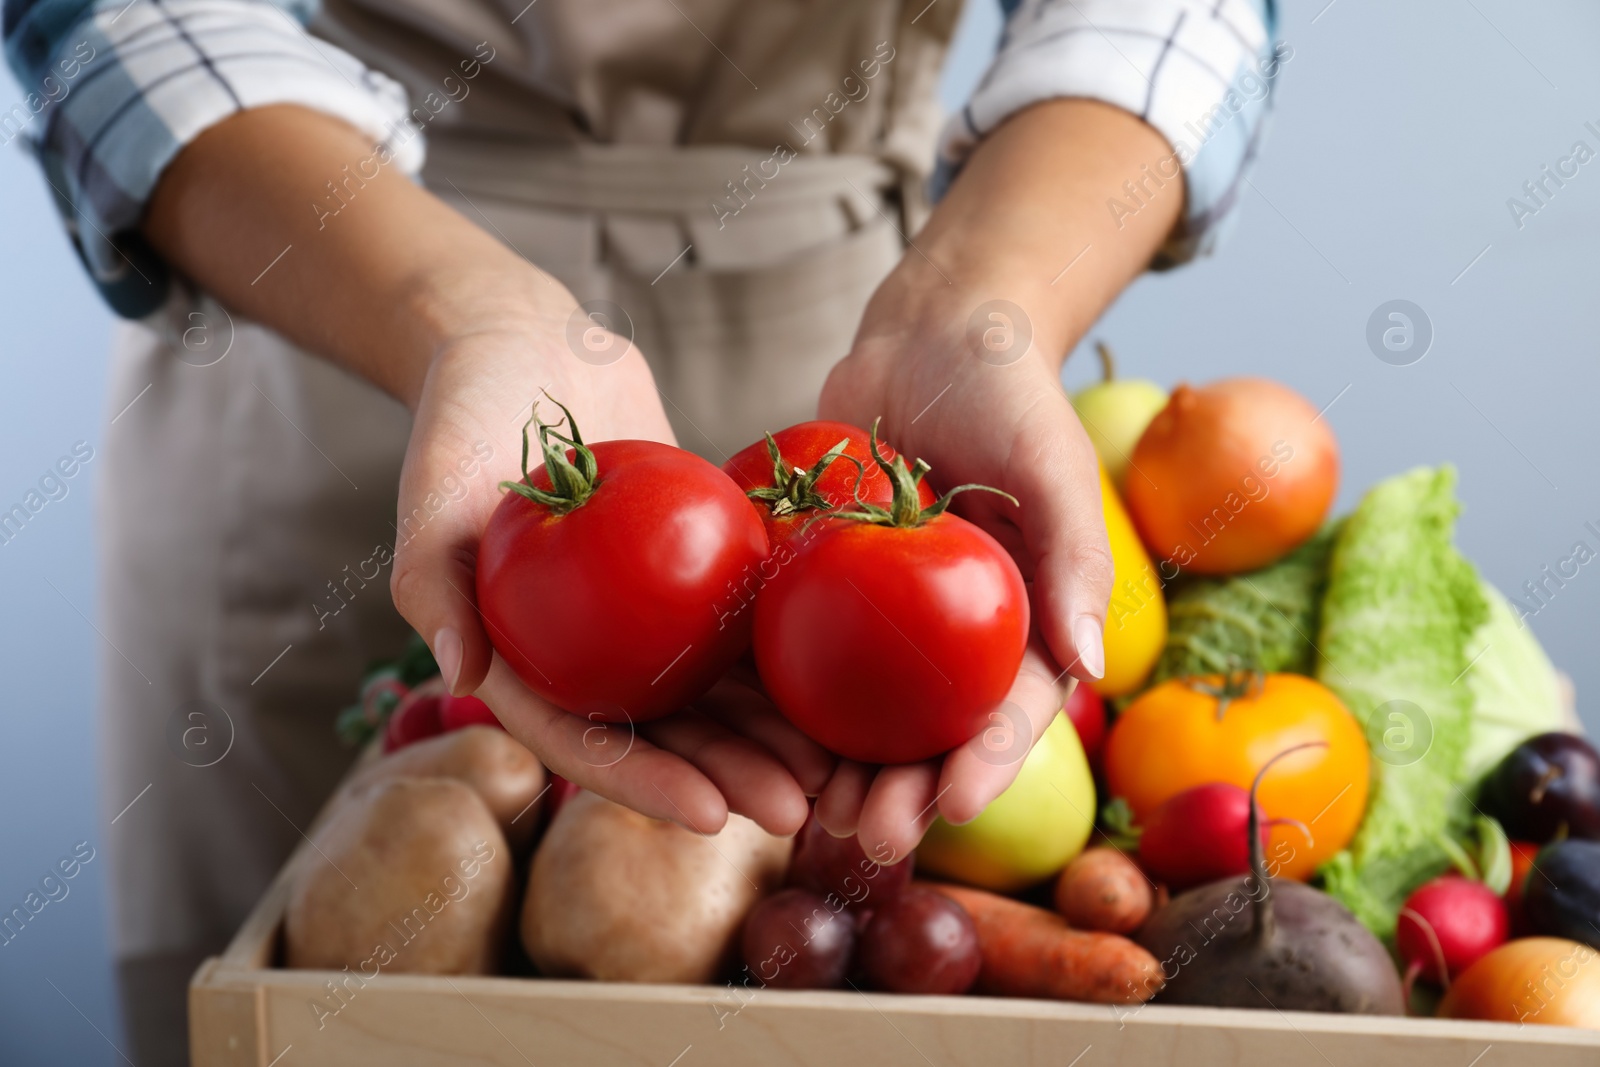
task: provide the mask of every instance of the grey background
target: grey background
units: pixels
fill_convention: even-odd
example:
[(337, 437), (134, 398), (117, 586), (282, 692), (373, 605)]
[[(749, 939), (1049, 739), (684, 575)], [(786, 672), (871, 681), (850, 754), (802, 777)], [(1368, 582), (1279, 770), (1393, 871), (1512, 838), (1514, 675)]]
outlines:
[[(1582, 0), (1553, 0), (1533, 8), (1507, 0), (1337, 0), (1287, 4), (1280, 35), (1295, 48), (1281, 75), (1275, 121), (1230, 241), (1209, 261), (1137, 282), (1092, 333), (1114, 344), (1126, 371), (1168, 385), (1235, 374), (1273, 375), (1328, 409), (1346, 464), (1338, 507), (1349, 508), (1372, 481), (1420, 463), (1454, 462), (1461, 472), (1460, 546), (1508, 593), (1569, 552), (1589, 520), (1600, 520), (1593, 407), (1598, 386), (1594, 238), (1600, 231), (1600, 159), (1591, 162), (1518, 231), (1505, 202), (1580, 139), (1600, 149), (1585, 120), (1600, 122), (1600, 9)], [(0, 667), (10, 682), (0, 773), (0, 910), (9, 910), (74, 843), (87, 839), (101, 855), (0, 954), (0, 1060), (14, 1064), (123, 1063), (107, 951), (104, 854), (91, 713), (97, 657), (90, 464), (0, 555)], [(78, 439), (97, 447), (103, 423), (128, 399), (103, 396), (109, 319), (67, 247), (34, 164), (16, 149), (0, 151), (0, 341), (8, 385), (0, 394), (0, 506), (9, 507)], [(1585, 568), (1531, 623), (1553, 658), (1575, 679), (1585, 720), (1599, 726), (1600, 661), (1588, 650), (1600, 620), (1600, 568)], [(1364, 342), (1370, 312), (1397, 297), (1427, 311), (1436, 334), (1426, 359), (1405, 368), (1380, 362)], [(991, 4), (973, 0), (945, 81), (946, 102), (962, 101), (993, 46), (999, 19)], [(1069, 360), (1065, 378), (1074, 388), (1094, 377), (1087, 348)], [(21, 91), (0, 74), (0, 99), (8, 105)]]

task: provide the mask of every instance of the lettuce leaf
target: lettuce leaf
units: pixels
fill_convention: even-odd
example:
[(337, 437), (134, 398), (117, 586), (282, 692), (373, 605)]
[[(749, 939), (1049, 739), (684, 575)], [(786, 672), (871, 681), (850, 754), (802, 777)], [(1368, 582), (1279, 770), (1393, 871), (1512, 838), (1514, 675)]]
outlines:
[(1371, 489), (1347, 522), (1333, 549), (1319, 635), (1316, 676), (1339, 696), (1365, 729), (1374, 756), (1366, 817), (1350, 846), (1321, 869), (1324, 887), (1380, 937), (1392, 937), (1399, 907), (1411, 890), (1450, 865), (1442, 840), (1461, 836), (1470, 825), (1471, 805), (1462, 789), (1472, 724), (1473, 690), (1461, 680), (1470, 665), (1473, 636), (1488, 621), (1490, 609), (1474, 569), (1453, 546), (1453, 529), (1459, 506), (1454, 495), (1455, 471), (1446, 467), (1418, 469), (1387, 479)]
[(1473, 694), (1472, 722), (1463, 771), (1464, 781), (1475, 785), (1514, 747), (1535, 734), (1568, 728), (1564, 696), (1556, 670), (1528, 626), (1520, 620), (1505, 596), (1485, 581), (1481, 586), (1489, 608), (1488, 618), (1474, 634), (1467, 651), (1474, 664), (1464, 679)]
[(1174, 678), (1242, 669), (1310, 674), (1316, 665), (1313, 641), (1319, 622), (1319, 604), (1326, 581), (1329, 557), (1342, 523), (1329, 524), (1279, 562), (1246, 574), (1191, 581), (1174, 592), (1168, 604), (1169, 635), (1151, 679), (1152, 685)]

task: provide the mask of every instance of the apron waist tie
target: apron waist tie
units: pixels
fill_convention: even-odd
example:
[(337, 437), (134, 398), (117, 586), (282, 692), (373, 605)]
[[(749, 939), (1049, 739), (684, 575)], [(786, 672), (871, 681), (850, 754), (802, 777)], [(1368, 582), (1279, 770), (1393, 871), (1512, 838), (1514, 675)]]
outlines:
[(885, 191), (899, 187), (900, 175), (884, 161), (867, 155), (797, 155), (782, 163), (778, 153), (734, 146), (534, 145), (458, 133), (433, 132), (424, 177), (430, 185), (452, 184), (462, 193), (555, 210), (673, 215), (704, 214), (717, 201), (737, 209), (739, 203), (727, 182), (768, 210), (780, 210), (832, 200), (852, 201), (867, 214), (874, 213), (863, 197), (880, 204)]

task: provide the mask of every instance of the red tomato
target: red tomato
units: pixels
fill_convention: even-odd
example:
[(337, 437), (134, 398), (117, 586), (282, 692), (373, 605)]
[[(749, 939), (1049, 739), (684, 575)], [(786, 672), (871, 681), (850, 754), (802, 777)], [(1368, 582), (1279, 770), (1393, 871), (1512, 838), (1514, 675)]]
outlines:
[(540, 421), (540, 441), (546, 462), (512, 487), (492, 514), (480, 546), (475, 589), (491, 641), (532, 691), (568, 711), (599, 721), (646, 721), (674, 712), (703, 694), (748, 645), (752, 616), (731, 591), (768, 556), (764, 527), (736, 484), (711, 463), (678, 448), (650, 441), (607, 441), (585, 448), (568, 414), (571, 450)]
[(474, 725), (483, 725), (504, 729), (499, 720), (482, 700), (474, 696), (457, 696), (446, 695), (441, 699), (439, 707), (439, 719), (442, 732), (448, 732)]
[(399, 703), (386, 721), (382, 751), (388, 753), (412, 743), (435, 736), (442, 732), (440, 708), (445, 692), (442, 680), (432, 679), (411, 690)]
[(1511, 924), (1512, 936), (1525, 936), (1530, 933), (1523, 904), (1523, 890), (1529, 873), (1540, 850), (1540, 845), (1518, 840), (1509, 841), (1512, 864), (1511, 880), (1504, 897)]
[[(762, 518), (773, 550), (802, 530), (819, 511), (852, 507), (860, 475), (860, 500), (885, 506), (892, 500), (893, 486), (889, 477), (874, 463), (870, 451), (870, 434), (854, 426), (837, 421), (817, 420), (791, 426), (745, 448), (726, 462), (722, 469), (741, 486)], [(925, 481), (918, 485), (922, 506), (931, 505), (937, 497)], [(887, 444), (880, 442), (879, 450), (891, 461), (896, 453)], [(829, 453), (843, 442), (844, 449), (829, 460)], [(857, 460), (861, 468), (844, 456)]]
[(1085, 683), (1075, 685), (1063, 708), (1077, 731), (1081, 744), (1092, 767), (1098, 767), (1099, 756), (1106, 734), (1106, 717), (1104, 700), (1092, 687)]
[(973, 524), (943, 511), (950, 496), (925, 509), (916, 502), (919, 477), (900, 457), (876, 462), (895, 482), (894, 501), (876, 520), (831, 522), (796, 552), (784, 581), (768, 585), (756, 600), (754, 646), (758, 671), (773, 702), (801, 731), (840, 756), (870, 763), (913, 763), (946, 752), (976, 736), (1013, 684), (1030, 629), (1025, 583), (1012, 559), (994, 539)]

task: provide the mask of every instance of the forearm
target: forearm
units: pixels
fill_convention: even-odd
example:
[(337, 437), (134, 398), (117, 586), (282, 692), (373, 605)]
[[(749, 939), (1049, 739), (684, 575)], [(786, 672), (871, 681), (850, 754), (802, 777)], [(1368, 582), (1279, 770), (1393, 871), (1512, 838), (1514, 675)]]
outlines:
[(336, 119), (289, 105), (241, 112), (206, 131), (182, 152), (164, 174), (149, 205), (143, 229), (152, 244), (173, 266), (230, 307), (358, 374), (414, 408), (429, 364), (439, 347), (470, 332), (564, 312), (566, 290), (379, 157), (366, 137)]
[[(1056, 364), (1130, 281), (1144, 270), (1179, 218), (1184, 203), (1183, 175), (1149, 181), (1145, 172), (1174, 171), (1171, 148), (1157, 131), (1123, 110), (1090, 100), (1064, 99), (1037, 104), (1017, 114), (981, 142), (899, 266), (877, 295), (867, 323), (949, 313), (952, 295), (960, 301), (1006, 299), (1020, 306), (1031, 319), (1035, 348)], [(1106, 205), (1111, 197), (1129, 202), (1123, 183), (1131, 181), (1153, 191), (1139, 210), (1116, 218)]]

